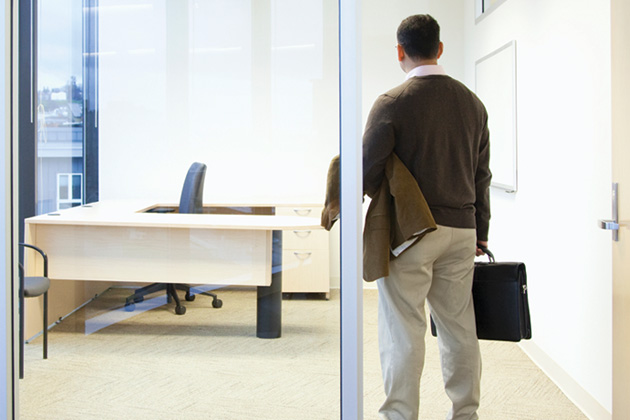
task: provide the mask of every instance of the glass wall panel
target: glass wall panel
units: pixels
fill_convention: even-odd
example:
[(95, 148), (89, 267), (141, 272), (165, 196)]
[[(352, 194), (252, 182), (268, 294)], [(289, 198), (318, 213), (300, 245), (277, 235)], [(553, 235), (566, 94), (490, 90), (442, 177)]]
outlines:
[[(101, 0), (84, 4), (97, 23), (83, 27), (85, 39), (96, 37), (98, 120), (98, 202), (80, 205), (85, 177), (70, 168), (43, 178), (54, 181), (56, 207), (26, 221), (25, 238), (46, 250), (55, 294), (51, 293), (49, 319), (58, 320), (50, 331), (49, 359), (41, 359), (41, 307), (27, 309), (25, 376), (20, 382), (20, 405), (24, 418), (42, 418), (339, 419), (340, 403), (339, 252), (338, 225), (329, 233), (319, 225), (326, 195), (328, 166), (339, 150), (338, 31), (337, 1), (331, 0)], [(26, 254), (27, 274), (40, 270), (36, 254)], [(204, 173), (196, 182), (188, 183), (193, 167)], [(67, 86), (82, 85), (78, 78)]]

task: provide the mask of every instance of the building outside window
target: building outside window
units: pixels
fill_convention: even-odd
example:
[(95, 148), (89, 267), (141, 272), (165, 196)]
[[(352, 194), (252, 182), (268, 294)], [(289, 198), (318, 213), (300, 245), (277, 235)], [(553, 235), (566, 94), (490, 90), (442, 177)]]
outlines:
[(59, 210), (77, 206), (82, 204), (83, 174), (79, 173), (70, 174), (64, 173), (57, 173), (57, 210)]

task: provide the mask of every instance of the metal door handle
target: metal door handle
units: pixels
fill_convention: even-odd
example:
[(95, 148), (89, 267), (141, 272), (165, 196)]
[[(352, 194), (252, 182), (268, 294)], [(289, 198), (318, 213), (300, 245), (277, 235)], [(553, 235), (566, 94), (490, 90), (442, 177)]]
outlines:
[(599, 225), (601, 229), (608, 230), (619, 230), (620, 224), (617, 222), (613, 220), (599, 220)]
[(620, 226), (627, 226), (629, 222), (625, 221), (621, 222), (618, 219), (618, 183), (612, 183), (612, 220), (599, 220), (599, 228), (606, 230), (612, 230), (612, 235), (613, 241), (619, 241), (619, 232)]

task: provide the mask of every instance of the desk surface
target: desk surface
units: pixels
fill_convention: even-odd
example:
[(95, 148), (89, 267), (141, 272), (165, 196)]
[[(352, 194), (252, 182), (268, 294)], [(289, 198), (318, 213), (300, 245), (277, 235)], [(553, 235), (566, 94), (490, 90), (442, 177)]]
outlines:
[[(158, 204), (145, 201), (105, 201), (29, 218), (25, 222), (25, 241), (44, 249), (49, 257), (49, 278), (63, 280), (128, 281), (138, 282), (145, 281), (173, 283), (192, 283), (246, 285), (269, 285), (271, 281), (271, 265), (272, 231), (291, 230), (299, 231), (323, 229), (315, 217), (237, 214), (203, 214), (147, 213), (146, 209), (153, 208)], [(27, 264), (27, 272), (41, 272), (40, 259), (34, 258), (34, 264)]]
[[(281, 258), (276, 261), (275, 256), (281, 256), (281, 233), (272, 231), (321, 229), (318, 217), (236, 214), (203, 214), (149, 213), (145, 210), (158, 206), (170, 206), (143, 201), (104, 201), (25, 219), (25, 241), (45, 249), (49, 257), (49, 278), (61, 280), (77, 280), (114, 281), (210, 284), (258, 286), (257, 333), (258, 337), (271, 338), (280, 337), (281, 289)], [(40, 259), (30, 259), (26, 267), (28, 273), (41, 272)], [(238, 207), (258, 207), (239, 204)]]
[[(322, 229), (319, 218), (296, 216), (225, 214), (190, 214), (168, 213), (146, 213), (147, 209), (155, 207), (156, 203), (145, 201), (105, 201), (85, 205), (29, 218), (25, 220), (26, 224), (82, 225), (97, 226), (169, 227), (174, 228), (217, 229), (244, 230), (284, 230), (307, 229)], [(169, 204), (156, 204), (160, 206), (173, 206)], [(244, 204), (239, 204), (240, 207), (248, 207)]]

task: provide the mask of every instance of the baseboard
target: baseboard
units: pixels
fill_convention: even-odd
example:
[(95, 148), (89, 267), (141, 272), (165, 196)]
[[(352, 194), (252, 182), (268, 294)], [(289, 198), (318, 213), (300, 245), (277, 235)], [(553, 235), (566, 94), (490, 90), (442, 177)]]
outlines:
[(612, 414), (596, 400), (563, 369), (541, 349), (534, 343), (530, 341), (524, 341), (520, 343), (520, 347), (537, 366), (546, 374), (575, 405), (591, 420), (612, 420)]

